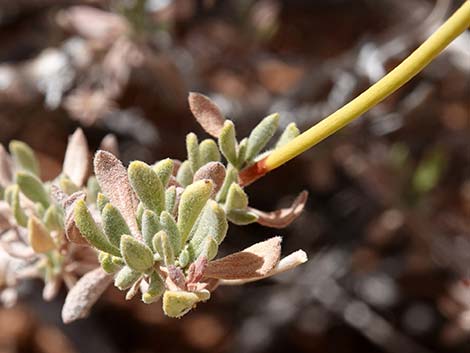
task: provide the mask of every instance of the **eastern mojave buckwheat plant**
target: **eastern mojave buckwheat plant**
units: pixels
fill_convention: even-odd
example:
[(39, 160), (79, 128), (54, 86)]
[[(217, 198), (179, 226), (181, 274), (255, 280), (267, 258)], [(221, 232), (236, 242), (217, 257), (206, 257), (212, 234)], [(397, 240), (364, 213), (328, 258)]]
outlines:
[(303, 210), (308, 195), (303, 191), (289, 208), (271, 212), (264, 212), (251, 207), (243, 187), (293, 158), (335, 132), (391, 94), (418, 73), (470, 24), (470, 2), (466, 1), (463, 6), (408, 58), (389, 74), (353, 101), (301, 135), (294, 124), (287, 126), (271, 152), (263, 152), (276, 131), (279, 117), (276, 113), (263, 119), (244, 140), (237, 141), (234, 123), (224, 118), (217, 106), (205, 96), (194, 93), (189, 96), (191, 110), (202, 127), (214, 138), (201, 141), (191, 132), (186, 138), (187, 160), (181, 162), (166, 158), (151, 165), (135, 160), (126, 169), (118, 159), (114, 137), (107, 137), (93, 159), (94, 177), (89, 175), (89, 151), (82, 130), (77, 130), (70, 139), (61, 174), (51, 182), (42, 182), (39, 177), (39, 167), (33, 152), (27, 145), (17, 141), (10, 142), (9, 153), (0, 147), (0, 189), (3, 200), (0, 204), (0, 227), (2, 248), (11, 261), (2, 273), (2, 300), (8, 304), (14, 302), (17, 282), (27, 277), (39, 277), (45, 281), (44, 299), (54, 298), (62, 282), (70, 289), (62, 313), (64, 322), (71, 322), (87, 315), (94, 303), (112, 282), (130, 299), (140, 292), (142, 301), (149, 304), (161, 299), (165, 315), (180, 318), (201, 302), (206, 301), (218, 285), (236, 285), (265, 278), (294, 268), (307, 260), (306, 254), (299, 250), (281, 259), (281, 238), (274, 237), (226, 257), (217, 258), (218, 250), (226, 235), (229, 223), (243, 225), (256, 222), (272, 228), (282, 228), (295, 220)]
[[(139, 161), (132, 161), (126, 170), (115, 154), (117, 149), (111, 136), (103, 140), (102, 147), (94, 156), (94, 176), (88, 176), (89, 155), (87, 143), (82, 131), (78, 130), (71, 136), (64, 161), (63, 172), (53, 181), (44, 184), (39, 178), (39, 167), (33, 151), (22, 142), (14, 141), (9, 145), (10, 155), (1, 149), (3, 201), (2, 206), (2, 218), (5, 230), (2, 241), (8, 254), (22, 261), (16, 272), (15, 281), (29, 276), (40, 277), (45, 281), (44, 297), (49, 300), (56, 294), (63, 280), (70, 290), (63, 308), (63, 319), (66, 323), (84, 317), (98, 298), (113, 280), (116, 287), (127, 291), (125, 299), (132, 299), (140, 290), (143, 303), (150, 304), (162, 298), (164, 313), (171, 317), (181, 317), (198, 303), (209, 299), (211, 291), (220, 285), (237, 285), (271, 276), (291, 269), (308, 260), (306, 255), (301, 249), (281, 259), (281, 237), (274, 237), (254, 245), (240, 252), (215, 260), (218, 250), (227, 233), (229, 222), (240, 225), (257, 222), (268, 227), (283, 228), (300, 216), (307, 199), (307, 192), (302, 192), (289, 208), (271, 212), (264, 212), (249, 206), (248, 197), (238, 182), (239, 171), (263, 157), (262, 152), (278, 128), (278, 114), (267, 116), (254, 128), (249, 137), (237, 143), (234, 123), (224, 119), (216, 105), (203, 95), (192, 93), (189, 98), (190, 106), (196, 118), (207, 132), (218, 140), (207, 138), (199, 143), (194, 133), (187, 134), (186, 143), (188, 160), (181, 162), (167, 158), (152, 165)], [(282, 146), (300, 133), (292, 123), (284, 131), (276, 143), (276, 147)], [(228, 163), (225, 167), (221, 162), (223, 156)]]

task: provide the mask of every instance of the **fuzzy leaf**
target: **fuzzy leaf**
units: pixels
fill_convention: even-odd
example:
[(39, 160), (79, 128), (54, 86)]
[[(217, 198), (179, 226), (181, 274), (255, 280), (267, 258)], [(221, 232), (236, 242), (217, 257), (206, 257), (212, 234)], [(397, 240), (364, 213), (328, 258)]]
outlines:
[(206, 237), (201, 247), (200, 251), (199, 256), (203, 256), (205, 258), (210, 261), (216, 257), (218, 250), (218, 244), (216, 240), (211, 236), (207, 236), (209, 237)]
[(121, 214), (117, 208), (110, 203), (109, 203), (103, 208), (102, 215), (102, 224), (104, 232), (109, 242), (116, 247), (120, 247), (120, 239), (122, 235), (126, 234), (130, 234), (129, 228)]
[(206, 139), (201, 142), (199, 146), (200, 164), (204, 165), (210, 162), (220, 162), (221, 158), (221, 156), (217, 145), (215, 141), (211, 139)]
[(234, 224), (242, 226), (243, 225), (247, 225), (258, 221), (258, 216), (254, 213), (253, 212), (246, 209), (233, 209), (227, 212), (227, 217), (230, 222)]
[(158, 273), (154, 272), (150, 275), (150, 276), (148, 289), (142, 294), (142, 301), (147, 304), (150, 304), (154, 302), (160, 298), (164, 292), (165, 291), (165, 287), (164, 282), (162, 278)]
[(217, 244), (221, 243), (225, 237), (228, 229), (228, 225), (223, 208), (216, 202), (212, 200), (209, 200), (204, 208), (196, 229), (188, 245), (188, 249), (190, 256), (190, 262), (194, 261), (202, 252), (206, 238), (210, 236), (215, 240)]
[(14, 218), (15, 218), (16, 223), (22, 227), (27, 227), (28, 218), (24, 212), (22, 206), (21, 208), (19, 193), (19, 189), (18, 185), (10, 185), (5, 191), (5, 200), (10, 204)]
[(300, 134), (300, 132), (295, 123), (290, 123), (285, 129), (276, 144), (275, 149), (276, 149), (283, 146), (292, 140)]
[(108, 198), (101, 193), (98, 193), (97, 196), (96, 205), (101, 214), (101, 211), (102, 213), (104, 208), (109, 202)]
[(208, 300), (210, 298), (210, 294), (208, 291), (198, 292), (174, 291), (165, 291), (163, 298), (163, 309), (165, 314), (170, 317), (175, 318), (180, 318), (188, 312), (199, 302)]
[(71, 181), (68, 176), (64, 175), (61, 175), (59, 179), (59, 183), (60, 189), (64, 191), (67, 195), (70, 195), (80, 190), (80, 189), (75, 183)]
[(143, 162), (139, 161), (135, 161), (130, 164), (128, 170), (129, 180), (134, 190), (145, 208), (153, 211), (159, 215), (164, 208), (165, 204), (164, 196), (165, 196), (163, 185), (158, 175), (154, 172), (150, 166)]
[(28, 223), (28, 234), (29, 244), (35, 253), (46, 253), (56, 248), (55, 244), (49, 232), (39, 219), (34, 216), (30, 216)]
[(152, 243), (154, 248), (160, 255), (163, 259), (166, 266), (173, 265), (175, 260), (175, 256), (173, 248), (168, 236), (166, 232), (162, 230), (157, 233), (154, 237)]
[(219, 147), (222, 153), (229, 163), (233, 165), (237, 165), (237, 143), (236, 139), (235, 128), (233, 122), (229, 120), (226, 120), (220, 134), (218, 142), (219, 143)]
[(247, 279), (261, 277), (265, 276), (273, 270), (280, 260), (281, 246), (281, 237), (274, 237), (263, 242), (258, 243), (240, 252), (232, 254), (220, 259), (208, 263), (204, 272), (204, 276), (209, 278), (224, 279)]
[(124, 260), (127, 265), (128, 266), (136, 271), (143, 272), (147, 270), (153, 266), (154, 262), (153, 258), (153, 254), (150, 248), (141, 242), (132, 237), (128, 235), (123, 235), (121, 238), (121, 244), (120, 249)]
[(20, 141), (14, 140), (9, 143), (9, 151), (12, 156), (17, 169), (27, 171), (35, 175), (39, 176), (39, 164), (36, 158), (33, 150), (26, 144)]
[(269, 141), (273, 136), (277, 129), (279, 120), (279, 114), (275, 113), (265, 118), (254, 128), (249, 137), (246, 151), (245, 160), (250, 161), (254, 159), (261, 151), (265, 147)]
[(177, 182), (181, 185), (183, 186), (187, 186), (191, 184), (193, 179), (193, 173), (191, 169), (191, 165), (189, 161), (184, 161), (181, 165), (177, 173), (176, 178)]
[(94, 161), (94, 168), (96, 177), (103, 192), (109, 199), (114, 206), (117, 207), (126, 221), (134, 237), (140, 239), (142, 238), (137, 224), (136, 213), (138, 202), (133, 190), (129, 182), (126, 170), (120, 161), (115, 156), (108, 152), (102, 151), (98, 151), (95, 156)]
[(186, 137), (186, 148), (187, 152), (188, 160), (190, 164), (192, 173), (194, 173), (199, 169), (200, 165), (199, 145), (197, 136), (193, 133), (189, 133)]
[(71, 323), (76, 320), (87, 316), (91, 308), (103, 293), (112, 281), (112, 277), (100, 268), (94, 270), (89, 272), (82, 277), (69, 292), (66, 298), (62, 311), (62, 319), (65, 324)]
[(226, 201), (225, 206), (228, 211), (235, 209), (246, 209), (248, 205), (248, 197), (246, 193), (244, 191), (238, 184), (234, 183), (230, 186), (228, 193)]
[(52, 204), (46, 211), (44, 217), (44, 223), (47, 229), (51, 231), (59, 231), (57, 232), (63, 231), (64, 227), (64, 214), (62, 209), (57, 206), (58, 205)]
[(78, 128), (69, 138), (63, 164), (63, 171), (75, 185), (80, 186), (84, 185), (85, 182), (88, 175), (90, 160), (88, 145), (82, 129)]
[(182, 240), (179, 232), (177, 224), (173, 217), (168, 212), (164, 211), (160, 216), (160, 223), (162, 228), (168, 236), (174, 252), (176, 257), (180, 252), (182, 244)]
[(89, 243), (91, 245), (99, 250), (109, 253), (116, 256), (120, 256), (121, 255), (118, 248), (111, 244), (96, 223), (90, 213), (84, 200), (81, 199), (76, 201), (74, 211), (74, 217), (75, 223), (81, 234)]
[(85, 200), (86, 194), (82, 191), (77, 192), (69, 196), (65, 194), (61, 195), (59, 194), (62, 192), (56, 185), (52, 185), (51, 188), (54, 196), (57, 201), (63, 206), (65, 215), (65, 233), (68, 240), (74, 243), (81, 245), (85, 245), (89, 246), (88, 242), (83, 236), (76, 225), (74, 217), (74, 211), (77, 200)]
[(87, 189), (87, 200), (91, 203), (95, 203), (97, 199), (98, 193), (100, 193), (101, 189), (97, 179), (95, 176), (90, 176), (92, 177), (88, 178), (86, 189)]
[(172, 159), (168, 158), (163, 160), (162, 160), (157, 163), (152, 167), (153, 171), (157, 174), (164, 188), (167, 186), (174, 169), (174, 163)]
[(130, 288), (142, 275), (142, 273), (138, 271), (136, 271), (131, 268), (127, 266), (124, 266), (116, 275), (114, 282), (114, 285), (120, 290), (126, 290)]
[(223, 183), (216, 197), (216, 200), (221, 203), (224, 203), (226, 199), (229, 189), (232, 184), (233, 183), (237, 183), (238, 181), (238, 173), (235, 167), (231, 165), (229, 165), (226, 171), (226, 175)]
[(175, 213), (176, 197), (176, 188), (175, 186), (171, 186), (165, 190), (165, 210), (171, 214), (173, 215)]
[(220, 133), (224, 123), (224, 119), (223, 115), (217, 105), (208, 97), (199, 93), (191, 92), (188, 99), (190, 108), (193, 114), (198, 122), (203, 128), (206, 132), (214, 137), (218, 137)]
[(300, 216), (305, 206), (308, 196), (308, 191), (303, 191), (294, 201), (290, 207), (281, 209), (271, 212), (264, 212), (253, 208), (249, 208), (250, 211), (258, 216), (257, 222), (262, 225), (273, 228), (283, 228), (287, 226)]
[(101, 266), (105, 272), (111, 274), (116, 272), (120, 267), (120, 266), (115, 264), (113, 260), (114, 257), (108, 253), (100, 252), (98, 259), (100, 263)]
[(31, 174), (27, 172), (18, 172), (16, 176), (16, 180), (19, 187), (22, 193), (33, 202), (38, 202), (44, 206), (44, 208), (48, 208), (50, 202), (48, 193), (44, 187), (42, 183), (36, 176)]
[(178, 209), (178, 220), (177, 222), (183, 246), (195, 222), (210, 196), (213, 188), (213, 183), (209, 180), (200, 180), (188, 186), (184, 191), (181, 197)]
[(235, 166), (239, 169), (243, 166), (246, 160), (246, 153), (248, 142), (248, 138), (244, 138), (240, 143), (238, 147), (237, 156), (237, 162)]
[(154, 212), (149, 210), (145, 210), (142, 216), (142, 220), (141, 224), (142, 232), (145, 244), (151, 248), (152, 248), (152, 240), (155, 235), (161, 228), (159, 222), (159, 218)]

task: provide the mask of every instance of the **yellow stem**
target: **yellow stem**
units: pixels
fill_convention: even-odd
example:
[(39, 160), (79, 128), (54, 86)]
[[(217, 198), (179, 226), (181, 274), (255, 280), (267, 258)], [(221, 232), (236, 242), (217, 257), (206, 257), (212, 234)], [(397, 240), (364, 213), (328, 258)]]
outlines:
[(470, 0), (467, 0), (449, 19), (418, 48), (398, 66), (376, 83), (356, 98), (306, 131), (290, 142), (282, 147), (273, 151), (263, 162), (262, 170), (265, 173), (278, 167), (307, 150), (346, 125), (376, 105), (410, 80), (424, 68), (457, 37), (470, 26)]

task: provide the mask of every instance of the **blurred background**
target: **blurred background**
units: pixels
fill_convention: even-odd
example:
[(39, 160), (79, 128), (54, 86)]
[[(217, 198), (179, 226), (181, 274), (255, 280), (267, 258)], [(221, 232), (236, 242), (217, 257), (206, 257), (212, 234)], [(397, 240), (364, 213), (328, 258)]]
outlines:
[[(310, 262), (283, 276), (244, 286), (219, 288), (210, 300), (180, 320), (164, 318), (159, 304), (148, 306), (136, 300), (126, 302), (122, 293), (110, 288), (88, 319), (64, 327), (59, 321), (64, 295), (50, 303), (42, 301), (40, 283), (29, 282), (21, 288), (19, 305), (0, 309), (0, 353), (20, 353), (287, 352), (351, 353), (356, 352), (423, 353), (470, 352), (470, 289), (465, 283), (470, 267), (470, 34), (468, 30), (420, 75), (364, 117), (248, 188), (251, 206), (271, 210), (287, 204), (304, 188), (311, 192), (305, 213), (293, 224), (281, 231), (256, 226), (232, 227), (221, 252), (228, 253), (275, 235), (283, 235), (285, 253), (301, 248), (309, 253)], [(262, 118), (272, 112), (281, 113), (281, 127), (294, 120), (302, 131), (337, 109), (390, 70), (418, 45), (463, 2), (447, 0), (107, 0), (0, 0), (0, 143), (7, 144), (12, 138), (27, 141), (38, 153), (46, 178), (52, 178), (59, 172), (68, 135), (81, 126), (93, 148), (109, 132), (117, 134), (124, 163), (137, 158), (151, 163), (164, 157), (185, 158), (184, 136), (192, 130), (204, 136), (192, 117), (187, 104), (188, 91), (198, 91), (211, 97), (237, 126), (241, 138)]]

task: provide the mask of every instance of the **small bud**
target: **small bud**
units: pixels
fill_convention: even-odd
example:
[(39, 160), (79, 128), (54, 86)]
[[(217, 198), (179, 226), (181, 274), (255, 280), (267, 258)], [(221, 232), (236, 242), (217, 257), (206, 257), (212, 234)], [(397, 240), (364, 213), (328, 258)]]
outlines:
[(176, 178), (177, 182), (181, 185), (183, 186), (187, 186), (191, 184), (193, 179), (193, 173), (191, 169), (191, 165), (189, 161), (184, 161), (181, 165), (177, 173)]
[(286, 144), (292, 140), (300, 134), (300, 132), (295, 123), (290, 123), (285, 129), (277, 142), (275, 147), (276, 149)]
[(27, 172), (18, 172), (16, 176), (16, 180), (19, 187), (22, 193), (32, 201), (41, 203), (45, 207), (43, 208), (48, 208), (50, 202), (48, 193), (44, 187), (41, 181), (34, 175)]
[(228, 193), (225, 205), (226, 209), (229, 211), (233, 209), (246, 209), (248, 205), (248, 197), (246, 193), (244, 191), (238, 184), (234, 183), (230, 186)]
[(39, 175), (39, 164), (36, 158), (33, 150), (26, 144), (16, 140), (12, 140), (9, 145), (9, 150), (18, 169), (26, 171), (31, 173), (35, 175)]
[(109, 203), (102, 209), (102, 224), (104, 232), (109, 242), (116, 247), (120, 247), (120, 239), (122, 235), (127, 234), (131, 234), (128, 226), (118, 209)]
[(140, 161), (134, 161), (129, 166), (128, 170), (129, 180), (133, 189), (146, 209), (150, 209), (158, 214), (163, 210), (165, 205), (164, 195), (164, 189), (159, 177), (152, 169), (152, 168), (145, 163)]
[(151, 248), (152, 248), (152, 240), (155, 234), (161, 229), (158, 216), (152, 211), (148, 210), (143, 211), (141, 226), (142, 230), (142, 234), (144, 239), (145, 244)]
[(261, 151), (265, 147), (269, 141), (273, 136), (277, 129), (279, 120), (279, 114), (275, 113), (263, 119), (252, 131), (248, 139), (248, 143), (247, 145), (245, 159), (249, 161), (253, 160)]
[(149, 285), (147, 290), (142, 295), (142, 301), (147, 304), (150, 304), (158, 300), (162, 295), (165, 289), (164, 281), (163, 280), (159, 274), (155, 272), (152, 272), (149, 279)]
[(45, 253), (55, 249), (56, 247), (54, 241), (45, 227), (37, 217), (31, 216), (28, 222), (28, 232), (29, 242), (32, 249), (37, 253)]
[(124, 260), (128, 266), (136, 271), (143, 272), (147, 270), (153, 266), (154, 262), (153, 258), (153, 254), (150, 248), (141, 242), (132, 237), (128, 235), (123, 235), (121, 238), (121, 244), (120, 248)]
[(218, 142), (219, 142), (219, 147), (222, 153), (229, 163), (236, 166), (237, 160), (237, 143), (236, 139), (235, 128), (233, 122), (229, 120), (226, 120), (220, 134)]
[(121, 256), (119, 249), (111, 244), (95, 222), (86, 205), (85, 201), (83, 200), (77, 200), (75, 205), (74, 212), (74, 217), (75, 223), (81, 234), (91, 245), (99, 250), (109, 253), (116, 256)]
[(170, 317), (175, 318), (180, 318), (188, 312), (199, 302), (208, 300), (210, 297), (210, 292), (205, 290), (200, 292), (172, 291), (165, 291), (163, 298), (163, 309), (165, 314)]
[(141, 277), (142, 273), (139, 272), (134, 270), (127, 266), (124, 266), (117, 274), (114, 281), (114, 285), (120, 290), (124, 290), (128, 289)]
[(152, 168), (154, 172), (158, 175), (162, 184), (164, 188), (166, 187), (169, 181), (173, 171), (174, 163), (172, 159), (168, 158), (163, 160), (162, 160), (155, 164)]
[(97, 198), (96, 203), (97, 207), (101, 214), (104, 208), (109, 202), (108, 198), (102, 194), (100, 191), (97, 195)]
[(221, 160), (221, 156), (217, 145), (215, 141), (211, 139), (205, 139), (200, 143), (199, 147), (200, 163), (202, 166), (210, 162), (218, 162)]
[(159, 231), (154, 237), (152, 243), (154, 248), (160, 255), (163, 259), (166, 266), (174, 264), (175, 258), (174, 252), (168, 236), (165, 231)]
[(181, 197), (178, 209), (178, 220), (177, 222), (182, 241), (182, 245), (185, 243), (188, 236), (201, 211), (210, 197), (213, 187), (212, 181), (208, 180), (201, 180), (189, 185), (184, 191)]

